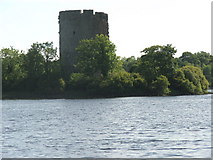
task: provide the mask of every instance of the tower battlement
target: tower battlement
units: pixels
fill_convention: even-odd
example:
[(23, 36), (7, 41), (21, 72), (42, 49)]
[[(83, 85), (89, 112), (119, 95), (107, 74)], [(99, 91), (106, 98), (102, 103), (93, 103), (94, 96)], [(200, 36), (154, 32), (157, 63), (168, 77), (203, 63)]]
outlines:
[(78, 45), (80, 40), (84, 39), (88, 39), (92, 38), (96, 36), (96, 34), (103, 34), (108, 36), (109, 35), (108, 30), (108, 15), (102, 12), (95, 12), (95, 14), (93, 10), (68, 10), (64, 11), (60, 11), (59, 14), (59, 41), (60, 45), (59, 46), (61, 62), (63, 71), (69, 74), (73, 72), (76, 72), (75, 65), (77, 61), (77, 56), (76, 48)]
[(59, 14), (59, 19), (63, 18), (63, 17), (67, 18), (67, 16), (70, 16), (70, 18), (73, 16), (96, 16), (94, 17), (99, 18), (103, 19), (108, 20), (108, 15), (106, 13), (102, 12), (95, 12), (95, 14), (93, 10), (83, 10), (83, 13), (82, 10), (66, 10), (64, 11), (60, 11)]
[(94, 15), (93, 10), (83, 10), (83, 14), (87, 14)]

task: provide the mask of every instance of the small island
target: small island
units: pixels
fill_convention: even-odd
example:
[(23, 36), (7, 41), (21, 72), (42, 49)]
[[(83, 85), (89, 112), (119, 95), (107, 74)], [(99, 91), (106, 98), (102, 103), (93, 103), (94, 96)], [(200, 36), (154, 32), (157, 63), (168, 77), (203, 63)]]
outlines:
[(68, 75), (65, 71), (61, 69), (61, 60), (58, 56), (57, 51), (52, 42), (38, 43), (34, 43), (26, 53), (13, 48), (4, 48), (0, 50), (2, 65), (2, 81), (3, 99), (21, 99), (76, 98), (95, 98), (112, 97), (135, 96), (159, 96), (182, 95), (203, 94), (207, 93), (207, 89), (212, 85), (211, 67), (212, 55), (203, 51), (195, 53), (185, 52), (178, 58), (173, 58), (177, 50), (169, 44), (164, 46), (157, 45), (146, 48), (141, 51), (141, 57), (135, 58), (134, 56), (127, 58), (123, 58), (116, 56), (116, 46), (110, 41), (108, 36), (101, 34), (94, 38), (81, 40), (76, 50), (79, 54), (75, 68), (76, 72), (71, 73)]
[(161, 96), (182, 95), (203, 94), (207, 93), (207, 89), (212, 86), (211, 65), (213, 56), (206, 52), (202, 51), (195, 53), (184, 51), (180, 57), (174, 57), (177, 50), (171, 44), (150, 46), (142, 50), (140, 57), (120, 57), (116, 55), (116, 45), (109, 40), (108, 15), (102, 12), (97, 12), (93, 13), (93, 10), (72, 10), (70, 11), (61, 11), (59, 14), (59, 38), (60, 42), (59, 53), (57, 53), (57, 48), (53, 46), (53, 42), (33, 43), (26, 53), (14, 48), (2, 48), (0, 51), (2, 66), (2, 83), (3, 99), (11, 99), (15, 98), (19, 99), (52, 98), (95, 98), (112, 97), (135, 96)]

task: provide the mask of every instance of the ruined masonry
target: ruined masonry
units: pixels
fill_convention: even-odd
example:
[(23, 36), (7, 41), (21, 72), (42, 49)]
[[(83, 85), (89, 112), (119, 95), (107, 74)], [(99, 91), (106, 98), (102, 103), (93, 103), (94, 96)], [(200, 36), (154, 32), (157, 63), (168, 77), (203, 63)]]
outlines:
[(62, 73), (66, 75), (68, 75), (73, 72), (77, 72), (74, 66), (76, 64), (77, 56), (78, 56), (76, 50), (75, 50), (78, 45), (80, 40), (85, 39), (93, 38), (97, 34), (103, 34), (108, 36), (109, 35), (108, 30), (108, 15), (102, 12), (97, 12), (93, 13), (93, 10), (83, 10), (83, 14), (80, 10), (71, 10), (67, 11), (61, 11), (59, 14), (59, 46), (60, 54), (62, 69)]

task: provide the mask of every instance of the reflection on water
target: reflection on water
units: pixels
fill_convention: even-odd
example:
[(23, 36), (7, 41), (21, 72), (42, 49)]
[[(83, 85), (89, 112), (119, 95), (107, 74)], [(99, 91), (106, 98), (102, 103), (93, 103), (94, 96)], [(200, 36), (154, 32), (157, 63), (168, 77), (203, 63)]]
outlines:
[(206, 158), (210, 157), (211, 136), (211, 113), (211, 104), (210, 95), (204, 95), (200, 96), (157, 97), (135, 97), (102, 99), (80, 100), (3, 100), (3, 157), (23, 157), (40, 158), (44, 157), (77, 158), (83, 157), (110, 158), (171, 158), (175, 157), (180, 158), (186, 158), (195, 157)]

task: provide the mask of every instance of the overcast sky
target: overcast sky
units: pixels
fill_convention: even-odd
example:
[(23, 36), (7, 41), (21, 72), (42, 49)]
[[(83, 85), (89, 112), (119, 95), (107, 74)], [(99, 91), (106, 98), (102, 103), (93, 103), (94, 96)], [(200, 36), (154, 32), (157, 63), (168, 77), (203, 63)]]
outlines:
[(59, 11), (66, 10), (92, 9), (96, 12), (104, 12), (108, 14), (109, 22), (109, 29), (110, 39), (117, 47), (117, 55), (124, 57), (136, 56), (136, 57), (141, 55), (140, 51), (147, 47), (154, 45), (161, 45), (172, 44), (178, 51), (176, 56), (180, 56), (185, 51), (196, 52), (203, 51), (210, 52), (211, 48), (211, 0), (0, 0), (0, 48), (12, 46), (17, 49), (21, 49), (25, 51), (30, 48), (31, 44), (35, 42), (40, 42), (53, 41), (55, 47), (59, 48), (59, 30), (58, 19)]

